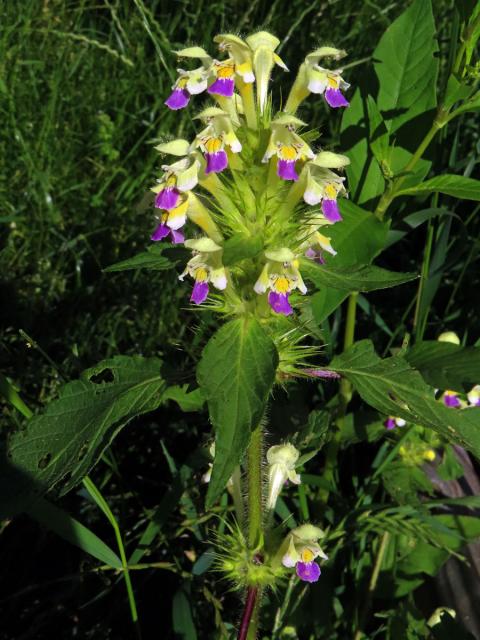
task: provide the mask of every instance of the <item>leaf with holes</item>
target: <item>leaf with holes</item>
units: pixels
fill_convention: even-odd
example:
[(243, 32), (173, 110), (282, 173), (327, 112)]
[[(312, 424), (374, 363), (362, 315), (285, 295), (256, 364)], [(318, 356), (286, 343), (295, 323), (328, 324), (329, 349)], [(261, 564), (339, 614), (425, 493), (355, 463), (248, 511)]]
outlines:
[(251, 431), (257, 427), (264, 413), (269, 394), (273, 385), (278, 360), (278, 356), (274, 343), (255, 318), (242, 318), (229, 321), (211, 338), (204, 350), (197, 371), (198, 382), (207, 400), (211, 420), (216, 431), (215, 456), (207, 497), (207, 505), (211, 506), (224, 489), (236, 465), (240, 462), (249, 442)]
[(7, 464), (3, 466), (0, 487), (0, 512), (5, 515), (21, 511), (30, 502), (54, 488), (64, 494), (78, 484), (95, 464), (105, 449), (122, 428), (134, 417), (156, 409), (162, 402), (166, 384), (161, 375), (161, 361), (156, 358), (128, 357), (119, 356), (102, 362), (84, 372), (79, 380), (68, 383), (61, 390), (59, 398), (48, 405), (43, 413), (33, 416), (22, 429), (13, 433), (7, 441)]
[(372, 343), (368, 340), (363, 340), (354, 345), (344, 353), (334, 358), (329, 367), (349, 380), (365, 402), (385, 414), (403, 418), (408, 422), (429, 427), (444, 437), (464, 447), (480, 458), (480, 409), (474, 408), (459, 410), (448, 408), (434, 398), (434, 389), (426, 384), (418, 371), (413, 370), (404, 357), (396, 356), (381, 360), (376, 354)]

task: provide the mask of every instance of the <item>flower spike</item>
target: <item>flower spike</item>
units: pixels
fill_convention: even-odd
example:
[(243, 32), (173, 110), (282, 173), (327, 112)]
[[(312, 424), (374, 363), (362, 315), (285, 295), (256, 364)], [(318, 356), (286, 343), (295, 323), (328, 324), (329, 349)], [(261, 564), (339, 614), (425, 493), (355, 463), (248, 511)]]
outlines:
[[(340, 60), (346, 53), (332, 47), (321, 47), (306, 57), (297, 75), (283, 111), (276, 112), (271, 108), (270, 79), (275, 65), (289, 71), (277, 52), (281, 41), (265, 30), (242, 37), (228, 33), (215, 36), (218, 51), (215, 58), (202, 47), (192, 46), (178, 51), (177, 55), (183, 62), (166, 104), (172, 110), (182, 109), (189, 104), (191, 96), (205, 92), (215, 100), (195, 117), (202, 123), (192, 142), (182, 138), (160, 143), (156, 148), (162, 154), (175, 156), (173, 163), (162, 165), (162, 174), (153, 189), (157, 224), (151, 236), (152, 241), (183, 242), (193, 253), (180, 276), (181, 281), (187, 276), (194, 282), (191, 299), (194, 304), (204, 304), (212, 287), (223, 294), (212, 301), (212, 307), (227, 316), (236, 317), (253, 314), (272, 326), (283, 326), (293, 314), (298, 292), (306, 296), (307, 290), (300, 271), (300, 261), (306, 257), (320, 264), (336, 252), (322, 227), (342, 221), (338, 198), (347, 196), (345, 180), (340, 171), (350, 163), (344, 155), (311, 148), (312, 130), (294, 114), (298, 106), (309, 93), (320, 93), (333, 108), (347, 104), (342, 92), (348, 87), (339, 69), (330, 69), (324, 59)], [(306, 362), (298, 362), (293, 371), (303, 376), (320, 377), (320, 370), (307, 368)], [(203, 236), (184, 240), (184, 228), (188, 219), (193, 232), (200, 230)], [(308, 139), (301, 134), (309, 130)]]

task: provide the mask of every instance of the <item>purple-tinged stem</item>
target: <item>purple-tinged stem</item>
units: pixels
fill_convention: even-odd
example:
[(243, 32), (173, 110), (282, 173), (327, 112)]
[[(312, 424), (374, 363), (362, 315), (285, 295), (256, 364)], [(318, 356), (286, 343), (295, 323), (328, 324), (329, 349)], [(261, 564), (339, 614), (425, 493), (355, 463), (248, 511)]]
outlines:
[(238, 635), (237, 640), (247, 640), (248, 633), (250, 624), (257, 600), (258, 594), (258, 587), (248, 587), (246, 600), (239, 631)]

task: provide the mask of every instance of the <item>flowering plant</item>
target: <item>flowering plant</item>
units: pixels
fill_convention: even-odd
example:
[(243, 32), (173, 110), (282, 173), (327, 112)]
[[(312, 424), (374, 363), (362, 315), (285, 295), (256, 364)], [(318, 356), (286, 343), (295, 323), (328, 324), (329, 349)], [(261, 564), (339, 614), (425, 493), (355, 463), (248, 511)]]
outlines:
[[(442, 63), (442, 96), (437, 97), (438, 47), (430, 1), (414, 0), (387, 30), (362, 73), (344, 50), (321, 42), (293, 72), (280, 55), (284, 42), (264, 30), (243, 37), (225, 32), (215, 36), (212, 52), (195, 45), (177, 51), (178, 75), (162, 101), (165, 116), (197, 130), (188, 139), (165, 131), (155, 141), (161, 168), (149, 186), (151, 206), (142, 219), (148, 250), (106, 268), (107, 272), (148, 269), (169, 312), (175, 297), (184, 301), (182, 319), (194, 317), (198, 330), (185, 372), (177, 373), (178, 339), (170, 368), (158, 356), (114, 356), (83, 372), (42, 412), (34, 416), (11, 384), (0, 375), (0, 391), (25, 418), (25, 425), (8, 433), (5, 452), (7, 489), (0, 504), (6, 518), (24, 510), (103, 564), (98, 570), (119, 572), (125, 583), (133, 622), (141, 634), (130, 570), (167, 571), (176, 585), (172, 612), (175, 632), (195, 639), (195, 623), (188, 596), (196, 588), (194, 600), (205, 598), (216, 613), (197, 611), (223, 637), (253, 640), (261, 633), (276, 640), (303, 637), (384, 637), (397, 640), (420, 628), (426, 638), (455, 607), (438, 607), (419, 621), (411, 593), (450, 556), (460, 557), (462, 545), (479, 535), (478, 520), (464, 511), (479, 504), (458, 481), (475, 472), (468, 452), (480, 458), (480, 357), (467, 328), (460, 337), (450, 329), (462, 320), (453, 304), (457, 284), (442, 316), (429, 310), (443, 273), (450, 225), (474, 219), (447, 210), (455, 199), (480, 201), (479, 182), (468, 175), (440, 174), (427, 152), (454, 119), (479, 108), (478, 65), (472, 60), (480, 31), (480, 8), (468, 12), (464, 2), (453, 31), (455, 42), (462, 23), (457, 52)], [(173, 477), (153, 509), (141, 503), (141, 515), (124, 540), (116, 515), (89, 475), (101, 459), (115, 477), (118, 464), (105, 453), (115, 436), (133, 419), (167, 405), (175, 402), (170, 429), (181, 440), (179, 458), (189, 442), (195, 450), (178, 465), (162, 440), (162, 449)], [(67, 492), (84, 483), (79, 496), (98, 506), (113, 528), (119, 555), (94, 533), (44, 498), (49, 491)], [(218, 574), (244, 603), (240, 619), (223, 621), (229, 596), (211, 585)], [(177, 414), (203, 411), (206, 405), (209, 419), (195, 425)], [(377, 299), (393, 314), (406, 307), (396, 327), (390, 326)], [(423, 224), (428, 228), (420, 266), (416, 244)], [(146, 552), (155, 553), (161, 544), (161, 562), (141, 561)], [(412, 270), (399, 272), (374, 264), (376, 260)], [(396, 295), (368, 293), (404, 285)], [(164, 413), (154, 426), (159, 429), (167, 422)], [(169, 357), (162, 337), (161, 358)], [(452, 271), (460, 280), (470, 271)], [(140, 465), (153, 453), (146, 447)], [(363, 330), (369, 339), (354, 339)]]
[[(276, 67), (288, 73), (286, 64), (276, 52), (281, 41), (263, 30), (243, 39), (230, 33), (214, 37), (220, 60), (196, 45), (176, 52), (183, 65), (164, 105), (175, 111), (191, 106), (203, 92), (211, 101), (194, 116), (202, 127), (193, 140), (171, 139), (155, 147), (163, 156), (180, 158), (164, 166), (154, 189), (157, 226), (150, 239), (184, 245), (192, 253), (179, 277), (194, 280), (189, 302), (220, 314), (226, 322), (206, 346), (196, 374), (215, 430), (215, 455), (209, 478), (207, 505), (213, 505), (228, 481), (240, 526), (221, 547), (218, 564), (235, 585), (246, 590), (245, 607), (238, 638), (254, 637), (263, 592), (267, 586), (275, 589), (285, 570), (295, 568), (298, 579), (310, 583), (318, 581), (322, 572), (315, 559), (329, 560), (317, 541), (326, 534), (316, 525), (306, 523), (289, 532), (282, 542), (271, 533), (276, 504), (285, 483), (301, 484), (301, 476), (296, 472), (300, 453), (290, 441), (267, 449), (268, 477), (262, 478), (263, 445), (267, 399), (275, 383), (285, 386), (296, 378), (347, 378), (341, 381), (337, 422), (341, 429), (353, 384), (362, 393), (355, 376), (340, 359), (324, 369), (315, 365), (319, 348), (308, 342), (311, 293), (332, 285), (338, 291), (351, 291), (345, 346), (351, 344), (357, 291), (393, 286), (411, 280), (412, 274), (395, 274), (361, 264), (346, 268), (336, 267), (337, 248), (331, 238), (334, 229), (344, 224), (342, 210), (354, 224), (356, 210), (343, 204), (348, 196), (348, 183), (343, 172), (351, 170), (349, 156), (318, 145), (318, 135), (297, 113), (310, 94), (323, 96), (328, 109), (349, 108), (348, 85), (337, 65), (347, 52), (325, 45), (308, 54), (297, 72), (284, 104), (276, 107), (269, 88)], [(442, 439), (423, 437), (419, 427), (414, 445), (412, 426), (406, 428), (410, 441), (400, 438), (399, 455), (407, 466), (434, 460)], [(412, 416), (405, 408), (406, 404), (390, 391), (384, 424), (388, 432), (407, 425)], [(375, 210), (377, 224), (385, 226), (385, 212), (404, 179), (402, 175), (384, 193)], [(329, 445), (325, 477), (330, 475), (339, 443), (338, 432)], [(248, 493), (244, 513), (240, 467), (245, 450)], [(442, 397), (446, 408), (461, 406), (457, 391), (446, 390)], [(448, 111), (440, 109), (439, 117), (448, 118)], [(415, 155), (405, 169), (414, 167)], [(235, 409), (228, 404), (235, 399)]]

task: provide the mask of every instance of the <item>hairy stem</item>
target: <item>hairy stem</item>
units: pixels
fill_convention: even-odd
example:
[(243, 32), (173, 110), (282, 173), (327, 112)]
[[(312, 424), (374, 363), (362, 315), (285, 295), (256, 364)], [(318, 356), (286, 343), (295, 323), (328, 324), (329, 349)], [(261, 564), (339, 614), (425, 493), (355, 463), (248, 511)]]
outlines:
[(258, 545), (261, 539), (262, 525), (262, 454), (263, 436), (262, 427), (258, 426), (252, 433), (247, 455), (248, 459), (248, 545), (250, 550), (254, 550)]
[(241, 487), (241, 481), (242, 483), (240, 466), (238, 464), (234, 470), (232, 476), (232, 494), (234, 505), (236, 518), (240, 528), (243, 528), (244, 516), (244, 506)]

